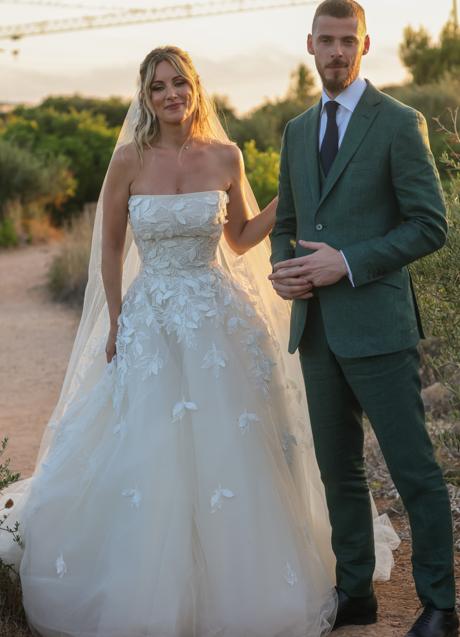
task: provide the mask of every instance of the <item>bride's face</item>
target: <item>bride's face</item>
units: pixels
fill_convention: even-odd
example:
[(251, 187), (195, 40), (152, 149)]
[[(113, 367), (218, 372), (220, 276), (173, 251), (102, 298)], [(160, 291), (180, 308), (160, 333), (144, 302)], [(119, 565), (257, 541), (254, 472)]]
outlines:
[(160, 122), (171, 124), (178, 124), (182, 123), (192, 116), (195, 109), (195, 103), (193, 91), (189, 83), (182, 75), (178, 74), (175, 68), (168, 61), (161, 61), (156, 67), (154, 77), (150, 87), (150, 93), (151, 101), (156, 116)]

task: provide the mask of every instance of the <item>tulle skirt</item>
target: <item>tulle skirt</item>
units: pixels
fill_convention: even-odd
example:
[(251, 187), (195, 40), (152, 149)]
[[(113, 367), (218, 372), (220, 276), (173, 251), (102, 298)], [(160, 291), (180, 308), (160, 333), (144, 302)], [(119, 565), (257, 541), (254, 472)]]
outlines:
[(330, 632), (337, 609), (329, 523), (311, 440), (301, 410), (300, 388), (284, 376), (276, 345), (245, 294), (219, 269), (195, 277), (193, 291), (180, 306), (181, 283), (174, 284), (172, 296), (163, 289), (163, 303), (157, 303), (161, 284), (140, 274), (126, 294), (119, 322), (116, 358), (107, 366), (102, 350), (96, 354), (61, 422), (54, 443), (29, 485), (25, 506), (18, 506), (25, 546), (19, 565), (27, 619), (41, 637), (319, 637)]

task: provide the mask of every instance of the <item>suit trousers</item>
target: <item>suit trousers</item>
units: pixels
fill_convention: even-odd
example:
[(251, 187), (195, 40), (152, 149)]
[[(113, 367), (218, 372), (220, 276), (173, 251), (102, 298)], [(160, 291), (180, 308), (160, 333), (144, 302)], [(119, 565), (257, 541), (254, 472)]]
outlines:
[(412, 564), (417, 593), (423, 605), (429, 603), (440, 609), (452, 608), (455, 604), (452, 519), (448, 492), (440, 469), (434, 457), (433, 447), (426, 429), (419, 371), (419, 357), (416, 348), (366, 358), (343, 358), (335, 355), (328, 345), (323, 323), (319, 298), (309, 300), (307, 320), (299, 348), (301, 364), (305, 382), (316, 454), (326, 494), (332, 529), (332, 545), (337, 561), (336, 571), (337, 585), (351, 596), (367, 596), (372, 589), (372, 578), (375, 565), (372, 516), (363, 453), (364, 436), (362, 418), (364, 411), (374, 430), (392, 478), (408, 513), (412, 534)]

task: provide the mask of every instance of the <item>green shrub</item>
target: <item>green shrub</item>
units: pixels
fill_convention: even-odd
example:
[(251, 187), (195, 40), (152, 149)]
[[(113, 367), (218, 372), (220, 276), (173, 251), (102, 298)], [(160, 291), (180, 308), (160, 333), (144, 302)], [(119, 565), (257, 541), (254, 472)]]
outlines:
[(432, 367), (436, 379), (444, 383), (452, 392), (454, 410), (460, 408), (460, 270), (459, 266), (460, 244), (460, 153), (453, 148), (460, 146), (460, 136), (458, 132), (457, 121), (458, 110), (451, 112), (451, 129), (444, 128), (443, 132), (451, 153), (445, 153), (442, 158), (446, 171), (450, 178), (446, 185), (446, 196), (448, 212), (448, 235), (446, 244), (442, 249), (415, 263), (411, 268), (427, 335), (435, 338), (435, 346), (432, 353), (428, 352), (428, 365)]
[(455, 361), (460, 351), (460, 273), (459, 266), (460, 244), (460, 209), (458, 195), (450, 192), (447, 197), (448, 201), (448, 218), (449, 228), (447, 241), (444, 248), (415, 263), (411, 268), (424, 322), (428, 335), (441, 338), (444, 342), (440, 363), (450, 359)]
[(267, 205), (277, 194), (278, 186), (279, 154), (271, 149), (264, 152), (259, 151), (256, 146), (255, 141), (252, 140), (244, 144), (244, 156), (246, 173), (257, 201), (261, 209)]
[(3, 218), (5, 219), (0, 219), (0, 247), (3, 248), (18, 246), (19, 240), (13, 221), (8, 217)]
[(30, 201), (45, 195), (47, 191), (49, 184), (43, 165), (33, 154), (28, 151), (17, 146), (10, 142), (0, 139), (0, 199), (2, 211), (8, 201), (19, 199), (24, 202)]
[(58, 161), (64, 162), (74, 182), (73, 192), (53, 213), (53, 217), (56, 222), (64, 221), (80, 211), (85, 203), (96, 201), (101, 187), (119, 130), (118, 128), (108, 128), (104, 116), (85, 111), (60, 112), (50, 107), (39, 106), (34, 108), (24, 108), (18, 109), (6, 118), (0, 130), (0, 135), (9, 142), (29, 151), (46, 164)]
[[(75, 182), (68, 169), (66, 160), (60, 156), (46, 162), (34, 153), (0, 137), (0, 245), (16, 245), (18, 237), (18, 232), (22, 229), (27, 236), (26, 224), (32, 219), (36, 221), (46, 217), (49, 207), (59, 208), (73, 195), (75, 188)], [(21, 211), (15, 225), (8, 212), (12, 208)]]

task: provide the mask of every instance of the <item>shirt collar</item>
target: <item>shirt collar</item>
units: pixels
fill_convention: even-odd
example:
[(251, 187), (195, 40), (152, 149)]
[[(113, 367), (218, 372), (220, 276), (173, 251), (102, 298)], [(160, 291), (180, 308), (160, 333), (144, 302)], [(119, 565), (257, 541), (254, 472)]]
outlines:
[[(352, 113), (356, 107), (367, 87), (366, 81), (363, 78), (359, 77), (334, 99), (337, 103)], [(322, 111), (324, 111), (324, 106), (328, 101), (332, 101), (323, 88), (322, 95)]]

